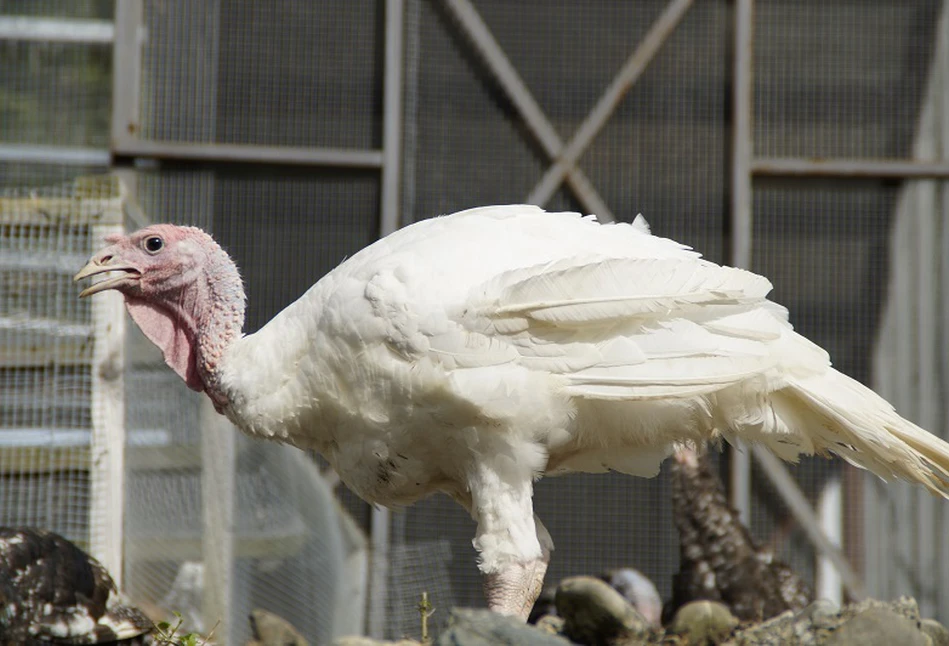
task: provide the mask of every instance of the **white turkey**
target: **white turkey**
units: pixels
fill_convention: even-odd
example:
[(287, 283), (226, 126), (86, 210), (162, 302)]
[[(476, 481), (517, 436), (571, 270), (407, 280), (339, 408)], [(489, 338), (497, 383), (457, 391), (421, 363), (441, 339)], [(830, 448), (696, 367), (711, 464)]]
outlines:
[(0, 644), (14, 646), (41, 644), (112, 644), (146, 635), (153, 629), (152, 622), (138, 609), (131, 605), (119, 594), (109, 573), (98, 561), (58, 534), (37, 529), (0, 527)]
[(540, 589), (553, 543), (532, 509), (533, 481), (544, 475), (614, 470), (637, 476), (653, 477), (675, 445), (719, 438), (761, 442), (784, 459), (832, 452), (885, 478), (904, 477), (945, 496), (949, 487), (949, 446), (896, 414), (887, 401), (832, 368), (827, 353), (792, 330), (784, 308), (767, 300), (770, 281), (747, 271), (715, 265), (679, 243), (651, 235), (645, 223), (599, 225), (594, 218), (515, 205), (478, 208), (409, 225), (355, 254), (324, 277), (257, 332), (243, 335), (245, 295), (236, 265), (209, 235), (195, 228), (156, 224), (126, 236), (113, 236), (76, 276), (76, 280), (111, 271), (111, 276), (83, 290), (81, 297), (112, 289), (122, 292), (131, 317), (190, 388), (207, 393), (217, 409), (247, 434), (320, 452), (352, 490), (372, 504), (403, 505), (442, 491), (467, 509), (477, 523), (475, 540), (490, 608), (525, 618)]

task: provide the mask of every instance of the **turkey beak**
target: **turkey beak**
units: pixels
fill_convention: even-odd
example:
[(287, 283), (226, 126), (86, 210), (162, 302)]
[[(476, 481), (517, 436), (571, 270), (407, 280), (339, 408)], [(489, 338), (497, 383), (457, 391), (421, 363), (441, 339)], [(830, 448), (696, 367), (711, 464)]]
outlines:
[(123, 284), (127, 284), (131, 280), (139, 280), (140, 272), (135, 268), (127, 265), (115, 264), (115, 257), (111, 251), (107, 249), (94, 256), (72, 279), (77, 282), (87, 277), (109, 272), (122, 272), (118, 275), (108, 278), (93, 284), (80, 292), (79, 299), (107, 290), (114, 289)]

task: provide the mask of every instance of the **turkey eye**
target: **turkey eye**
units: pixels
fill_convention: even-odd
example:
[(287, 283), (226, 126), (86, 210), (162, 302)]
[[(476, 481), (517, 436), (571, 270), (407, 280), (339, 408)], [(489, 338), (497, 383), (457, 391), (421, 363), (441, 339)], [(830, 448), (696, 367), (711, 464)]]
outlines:
[(156, 253), (162, 249), (164, 245), (163, 240), (159, 237), (153, 236), (145, 239), (144, 243), (144, 247), (147, 252), (152, 253)]

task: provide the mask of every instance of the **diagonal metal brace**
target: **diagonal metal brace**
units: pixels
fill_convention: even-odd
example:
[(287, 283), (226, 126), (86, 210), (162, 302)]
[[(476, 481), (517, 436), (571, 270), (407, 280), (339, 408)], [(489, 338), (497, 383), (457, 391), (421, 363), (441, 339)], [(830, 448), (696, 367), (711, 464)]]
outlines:
[(866, 594), (860, 577), (852, 568), (846, 557), (838, 546), (832, 542), (822, 528), (821, 523), (807, 499), (782, 462), (770, 452), (758, 445), (752, 448), (753, 457), (760, 463), (762, 470), (776, 490), (818, 553), (827, 557), (837, 570), (848, 593), (855, 600), (862, 600)]
[(619, 104), (624, 95), (629, 91), (693, 4), (693, 0), (673, 0), (654, 24), (625, 64), (566, 146), (554, 154), (555, 162), (527, 198), (528, 202), (540, 204), (548, 201), (562, 181), (576, 169), (576, 163), (608, 120)]
[[(446, 6), (504, 90), (543, 149), (553, 161), (564, 148), (564, 143), (530, 92), (525, 83), (509, 60), (483, 20), (469, 0), (444, 0)], [(582, 171), (575, 166), (563, 175), (578, 199), (590, 213), (595, 213), (600, 221), (615, 221), (615, 216)], [(527, 200), (536, 204), (546, 203), (550, 195), (542, 201)]]

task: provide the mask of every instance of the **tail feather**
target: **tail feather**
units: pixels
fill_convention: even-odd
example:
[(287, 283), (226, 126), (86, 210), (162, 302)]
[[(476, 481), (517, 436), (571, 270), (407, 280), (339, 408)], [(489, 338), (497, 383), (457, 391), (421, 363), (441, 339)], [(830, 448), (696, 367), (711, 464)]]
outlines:
[(810, 421), (798, 431), (806, 434), (816, 453), (833, 452), (854, 465), (866, 469), (887, 480), (898, 478), (921, 484), (935, 494), (949, 498), (949, 444), (898, 415), (888, 402), (868, 388), (837, 371), (831, 370), (820, 375), (791, 380), (785, 392), (795, 400), (808, 409)]

